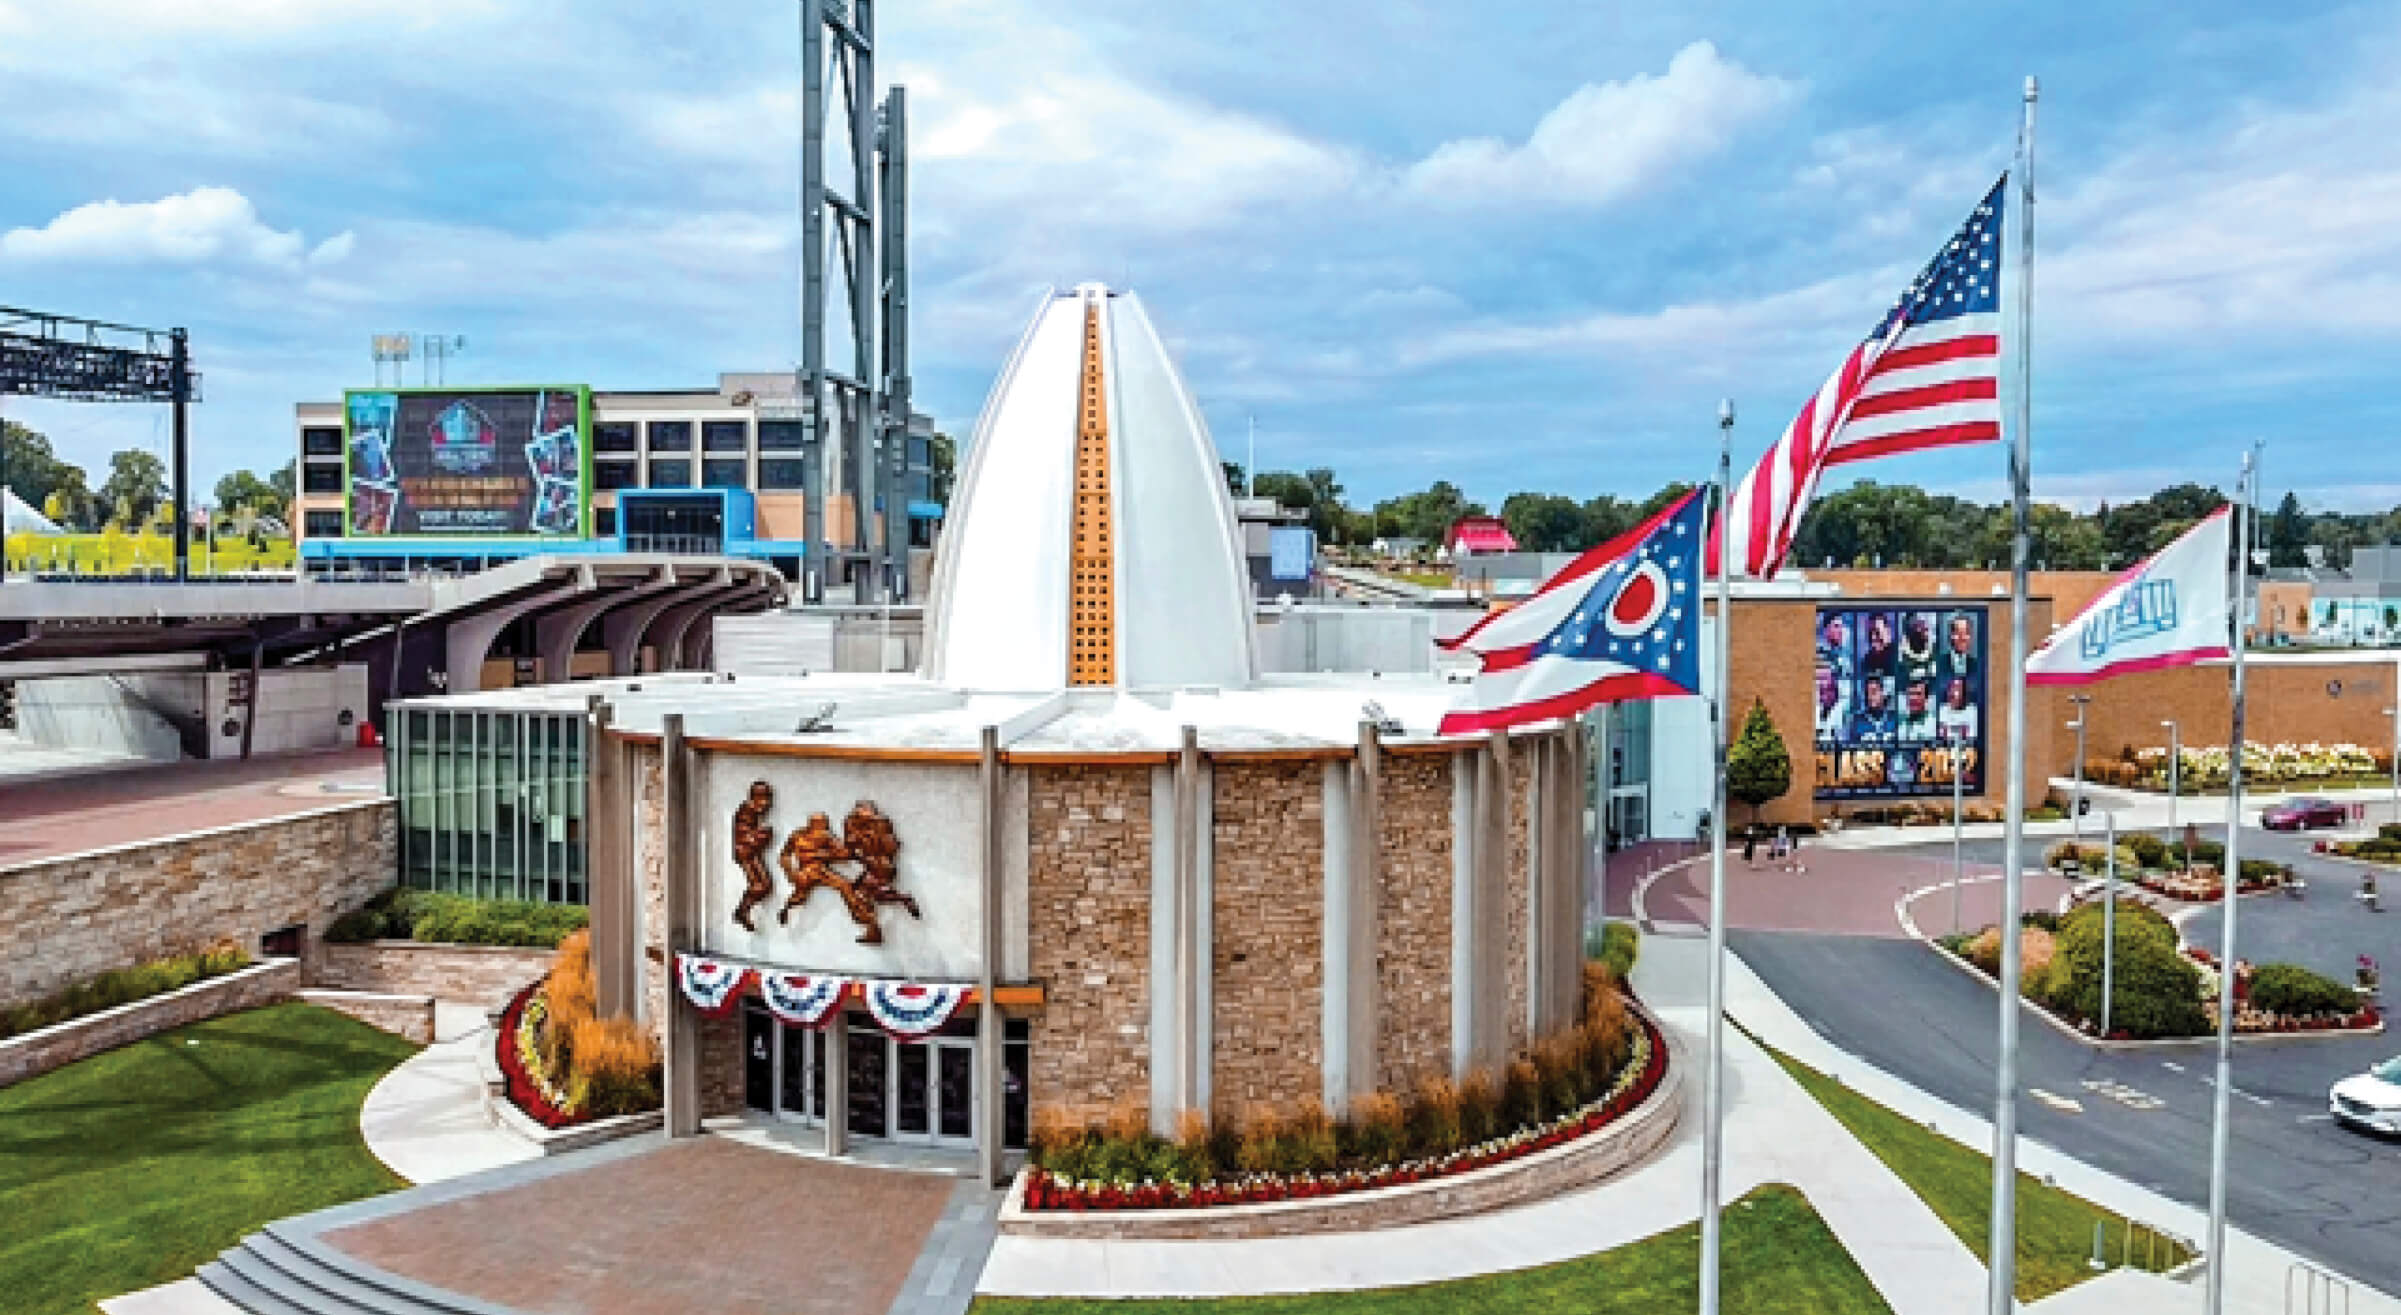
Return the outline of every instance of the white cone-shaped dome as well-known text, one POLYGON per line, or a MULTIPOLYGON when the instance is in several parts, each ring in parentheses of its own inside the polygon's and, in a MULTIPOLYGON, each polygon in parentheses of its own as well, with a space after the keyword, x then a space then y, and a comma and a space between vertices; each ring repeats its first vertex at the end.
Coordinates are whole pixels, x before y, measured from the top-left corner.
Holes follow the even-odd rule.
POLYGON ((973 691, 1034 691, 1086 685, 1140 688, 1249 685, 1255 677, 1251 593, 1238 530, 1217 451, 1172 361, 1135 295, 1088 284, 1046 296, 988 398, 976 428, 943 536, 929 604, 924 673, 931 680, 973 691))

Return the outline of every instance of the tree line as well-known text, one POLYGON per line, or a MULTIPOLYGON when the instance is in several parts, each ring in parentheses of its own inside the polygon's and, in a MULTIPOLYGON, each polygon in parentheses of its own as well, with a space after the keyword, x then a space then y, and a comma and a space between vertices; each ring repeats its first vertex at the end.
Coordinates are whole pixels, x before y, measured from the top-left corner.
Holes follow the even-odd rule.
MULTIPOLYGON (((1801 523, 1791 560, 1800 567, 2007 568, 2010 556, 2011 510, 2007 503, 1984 503, 1901 484, 1865 481, 1821 495, 1801 523)), ((2219 488, 2183 482, 2140 499, 2100 504, 2090 513, 2042 502, 2029 509, 2032 561, 2039 569, 2118 570, 2156 552, 2227 500, 2219 488)), ((1260 472, 1253 486, 1257 495, 1306 513, 1322 544, 1362 545, 1404 537, 1435 546, 1459 517, 1492 513, 1447 480, 1361 508, 1347 503, 1335 471, 1318 467, 1304 472, 1260 472)), ((1675 481, 1640 499, 1604 494, 1582 500, 1558 493, 1522 490, 1504 498, 1498 512, 1522 550, 1577 553, 1630 530, 1693 487, 1675 481)), ((2401 540, 2401 506, 2382 513, 2307 512, 2288 491, 2272 513, 2264 513, 2260 534, 2274 566, 2304 566, 2313 554, 2327 566, 2347 567, 2354 548, 2401 540)), ((1225 463, 1230 486, 1238 495, 1244 488, 1240 465, 1225 463)))
MULTIPOLYGON (((112 527, 129 534, 171 516, 172 494, 164 462, 154 453, 134 448, 111 454, 106 479, 94 490, 84 467, 57 455, 47 435, 13 422, 0 420, 0 480, 22 501, 68 531, 93 534, 112 527)), ((236 470, 217 480, 210 505, 219 518, 273 517, 287 525, 294 492, 294 464, 290 461, 264 478, 249 470, 236 470)))

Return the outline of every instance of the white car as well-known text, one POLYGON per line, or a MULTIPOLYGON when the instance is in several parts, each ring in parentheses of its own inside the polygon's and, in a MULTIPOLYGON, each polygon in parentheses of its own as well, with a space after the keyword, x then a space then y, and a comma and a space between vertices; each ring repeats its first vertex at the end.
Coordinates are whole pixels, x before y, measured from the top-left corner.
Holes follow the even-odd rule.
POLYGON ((2346 1078, 2332 1087, 2329 1098, 2330 1113, 2337 1121, 2370 1131, 2401 1135, 2401 1057, 2396 1057, 2373 1066, 2365 1073, 2346 1078))

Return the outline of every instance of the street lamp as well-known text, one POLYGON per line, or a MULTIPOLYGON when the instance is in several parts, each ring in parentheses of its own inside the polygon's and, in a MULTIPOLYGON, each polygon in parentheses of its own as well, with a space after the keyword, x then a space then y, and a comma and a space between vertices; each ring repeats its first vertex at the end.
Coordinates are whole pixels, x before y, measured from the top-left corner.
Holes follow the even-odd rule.
POLYGON ((1963 737, 1955 727, 1943 727, 1942 738, 1949 751, 1949 765, 1954 785, 1954 863, 1952 911, 1952 932, 1954 936, 1961 934, 1961 907, 1963 875, 1963 815, 1965 767, 1963 737))
POLYGON ((2395 822, 2401 822, 2401 702, 2384 710, 2385 714, 2394 718, 2393 749, 2391 766, 2394 818, 2395 822))
MULTIPOLYGON (((2168 825, 2170 843, 2177 843, 2177 807, 2180 782, 2180 727, 2174 719, 2165 719, 2160 724, 2168 730, 2170 738, 2168 825)), ((2180 864, 2180 870, 2190 867, 2188 854, 2180 864)))
POLYGON ((2073 770, 2074 790, 2071 808, 2072 836, 2077 843, 2081 843, 2081 820, 2084 811, 2083 774, 2085 763, 2086 736, 2090 695, 2078 693, 2069 696, 2069 701, 2076 706, 2076 719, 2066 726, 2077 733, 2077 743, 2073 770))

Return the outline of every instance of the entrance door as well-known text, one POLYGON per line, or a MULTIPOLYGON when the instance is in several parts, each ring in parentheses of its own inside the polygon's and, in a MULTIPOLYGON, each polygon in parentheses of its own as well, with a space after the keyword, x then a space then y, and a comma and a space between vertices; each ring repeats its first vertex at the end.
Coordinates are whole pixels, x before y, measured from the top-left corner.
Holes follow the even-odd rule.
POLYGON ((786 1024, 779 1029, 781 1044, 776 1112, 785 1118, 812 1125, 821 1124, 823 1115, 825 1038, 823 1032, 786 1024))
POLYGON ((848 1132, 863 1136, 883 1137, 888 1135, 890 1124, 887 1107, 890 1039, 876 1029, 851 1027, 847 1039, 847 1062, 848 1132))
POLYGON ((746 1008, 744 1012, 744 1051, 745 1105, 765 1112, 773 1109, 775 1093, 774 1020, 762 1009, 746 1008))
POLYGON ((936 1114, 935 1141, 971 1147, 974 1143, 974 1042, 944 1039, 933 1042, 930 1047, 933 1057, 933 1091, 936 1114))

